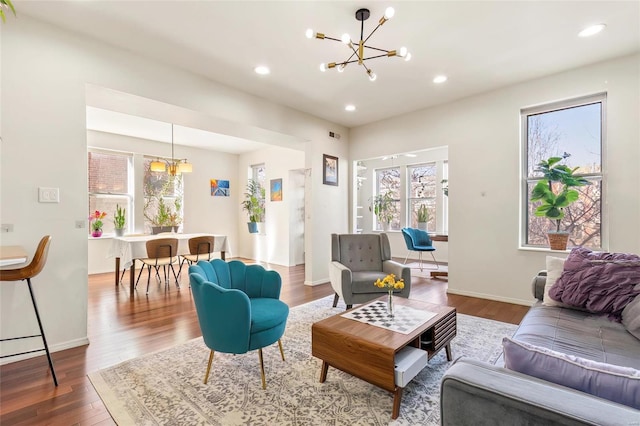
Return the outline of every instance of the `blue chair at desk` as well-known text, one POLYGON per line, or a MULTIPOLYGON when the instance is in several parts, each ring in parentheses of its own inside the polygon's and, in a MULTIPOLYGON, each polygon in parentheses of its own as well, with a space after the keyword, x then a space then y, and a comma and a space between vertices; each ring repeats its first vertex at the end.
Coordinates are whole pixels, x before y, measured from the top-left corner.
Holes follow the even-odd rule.
POLYGON ((419 253, 419 267, 422 272, 423 268, 422 252, 430 252, 437 268, 428 268, 431 269, 439 269, 439 265, 433 253, 436 249, 433 246, 432 241, 427 232, 416 228, 402 228, 402 232, 408 251, 407 255, 404 262, 406 264, 410 252, 415 251, 419 253))

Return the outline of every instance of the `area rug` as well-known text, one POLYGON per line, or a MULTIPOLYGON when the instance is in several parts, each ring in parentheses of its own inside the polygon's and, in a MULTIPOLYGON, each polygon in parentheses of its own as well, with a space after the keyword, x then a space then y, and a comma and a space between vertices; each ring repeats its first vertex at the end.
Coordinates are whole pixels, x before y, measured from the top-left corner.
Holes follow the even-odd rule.
MULTIPOLYGON (((90 374, 89 378, 117 424, 122 425, 351 425, 439 425, 439 381, 450 364, 443 350, 430 360, 428 365, 404 388, 399 419, 391 420, 393 394, 333 368, 329 368, 326 383, 319 383, 321 361, 311 356, 311 323, 344 311, 344 307, 331 308, 332 296, 291 309, 285 334, 282 339, 286 360, 282 361, 277 344, 263 349, 267 389, 262 389, 257 351, 242 355, 216 353, 208 384, 202 383, 209 353, 201 337, 169 349, 130 360, 90 374)), ((513 335, 516 325, 458 314, 458 333, 452 344, 453 358, 464 356, 492 362, 501 355, 501 337, 513 335)))

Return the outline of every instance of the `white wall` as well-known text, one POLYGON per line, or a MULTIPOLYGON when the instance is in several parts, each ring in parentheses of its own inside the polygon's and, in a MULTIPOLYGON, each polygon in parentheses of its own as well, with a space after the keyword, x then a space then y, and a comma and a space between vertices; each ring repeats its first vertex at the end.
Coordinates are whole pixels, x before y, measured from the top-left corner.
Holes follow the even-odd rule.
MULTIPOLYGON (((229 179, 231 186, 238 186, 236 179, 238 160, 238 155, 184 146, 175 146, 175 153, 181 158, 187 158, 193 165, 193 172, 184 176, 184 208, 183 233, 199 232, 226 235, 229 243, 229 252, 226 253, 227 257, 232 257, 238 244, 237 233, 237 213, 240 196, 237 191, 232 191, 230 197, 211 197, 210 192, 210 178, 229 179)), ((166 157, 170 150, 170 144, 121 135, 87 130, 87 143, 89 147, 101 148, 146 155, 166 157)), ((104 237, 99 239, 89 238, 89 249, 88 270, 89 274, 108 272, 113 272, 114 260, 107 257, 111 238, 104 237)), ((143 199, 139 198, 135 200, 137 232, 142 232, 142 220, 143 199)), ((111 212, 107 219, 111 217, 111 212)))
MULTIPOLYGON (((2 245, 20 244, 33 253, 40 238, 47 233, 53 236, 48 263, 34 285, 44 323, 53 351, 86 343, 87 329, 87 229, 75 229, 74 221, 86 221, 87 199, 85 85, 90 84, 179 106, 222 120, 290 135, 308 141, 306 167, 321 163, 321 152, 331 146, 328 129, 343 134, 342 144, 348 142, 346 129, 315 117, 283 107, 184 71, 39 22, 26 15, 8 25, 0 25, 2 56, 1 70, 2 134, 0 183, 1 195, 0 216, 2 223, 14 224, 14 232, 2 235, 2 245), (61 200, 60 204, 40 204, 35 196, 39 186, 59 187, 61 200)), ((310 225, 315 232, 307 234, 308 254, 318 253, 307 273, 310 280, 327 275, 329 233, 335 230, 346 231, 347 191, 324 191, 315 169, 312 190, 335 207, 334 215, 343 215, 345 220, 328 222, 320 221, 310 225)), ((0 335, 7 336, 29 333, 35 326, 27 293, 22 283, 3 283, 0 287, 0 335)), ((2 353, 31 349, 38 343, 23 342, 2 346, 2 353)), ((216 200, 211 200, 207 210, 184 219, 199 222, 216 208, 216 200)), ((346 158, 347 149, 337 152, 346 158)))
MULTIPOLYGON (((603 214, 607 228, 609 250, 640 253, 640 119, 640 56, 634 55, 527 82, 441 106, 351 129, 351 159, 368 158, 389 154, 388 141, 394 141, 394 151, 403 152, 445 145, 449 147, 449 292, 526 304, 531 302, 530 281, 537 270, 544 269, 546 251, 519 250, 520 190, 519 171, 520 163, 520 142, 519 113, 522 108, 604 91, 608 92, 607 109, 607 139, 604 159, 605 181, 603 214)), ((446 84, 456 84, 454 77, 446 84)))
POLYGON ((239 195, 236 209, 237 229, 241 248, 239 256, 290 267, 289 241, 290 221, 290 186, 289 171, 304 168, 304 152, 280 147, 271 147, 240 155, 236 174, 238 184, 231 190, 239 195), (265 222, 259 234, 250 234, 246 225, 248 220, 247 214, 240 207, 248 180, 249 168, 257 164, 264 164, 266 172, 265 192, 266 196, 265 209, 265 222), (282 178, 283 201, 270 201, 270 180, 282 178))

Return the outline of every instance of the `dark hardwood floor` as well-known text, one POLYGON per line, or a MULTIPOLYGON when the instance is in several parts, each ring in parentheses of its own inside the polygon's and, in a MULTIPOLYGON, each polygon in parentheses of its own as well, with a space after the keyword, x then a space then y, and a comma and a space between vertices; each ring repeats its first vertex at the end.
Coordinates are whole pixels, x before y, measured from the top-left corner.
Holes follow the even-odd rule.
MULTIPOLYGON (((44 355, 0 367, 0 424, 4 426, 15 425, 114 425, 113 421, 87 377, 89 373, 147 353, 171 347, 201 335, 186 275, 182 275, 180 292, 173 286, 168 290, 152 281, 149 295, 145 295, 145 273, 141 279, 141 284, 134 297, 130 299, 127 278, 126 286, 113 287, 113 274, 90 275, 88 297, 88 334, 90 345, 57 352, 52 355, 59 383, 57 389, 53 384, 44 355)), ((426 278, 416 275, 412 277, 411 298, 455 306, 460 313, 518 324, 528 309, 528 307, 462 296, 446 294, 447 281, 426 278)), ((288 268, 272 265, 281 274, 283 281, 281 299, 292 307, 333 294, 329 283, 311 287, 304 285, 304 266, 288 268)), ((37 278, 33 286, 37 297, 37 278)))

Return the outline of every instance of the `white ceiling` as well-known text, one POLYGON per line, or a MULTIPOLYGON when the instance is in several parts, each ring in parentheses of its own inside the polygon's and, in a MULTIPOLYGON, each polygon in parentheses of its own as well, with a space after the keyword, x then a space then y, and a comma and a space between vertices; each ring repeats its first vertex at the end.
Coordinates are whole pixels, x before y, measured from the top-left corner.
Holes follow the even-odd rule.
POLYGON ((476 94, 537 77, 640 51, 640 2, 636 1, 307 1, 124 1, 106 0, 82 1, 17 1, 18 18, 23 13, 169 64, 177 66, 247 92, 349 127, 353 127, 476 94), (412 61, 405 62, 397 58, 383 58, 366 61, 379 77, 374 83, 368 80, 362 67, 350 65, 341 75, 334 70, 323 73, 318 70, 319 63, 345 60, 348 55, 344 44, 305 38, 305 29, 311 28, 337 38, 347 31, 355 40, 359 35, 359 23, 353 15, 361 7, 371 8, 371 18, 365 22, 365 37, 390 4, 395 8, 395 16, 375 33, 368 44, 385 49, 395 49, 405 45, 412 53, 412 61), (577 33, 586 26, 597 23, 607 23, 606 31, 591 38, 578 38, 577 33), (271 75, 259 77, 252 69, 260 63, 271 67, 271 75), (450 78, 445 84, 435 85, 431 79, 441 72, 450 78), (348 102, 357 106, 355 113, 343 111, 348 102))

